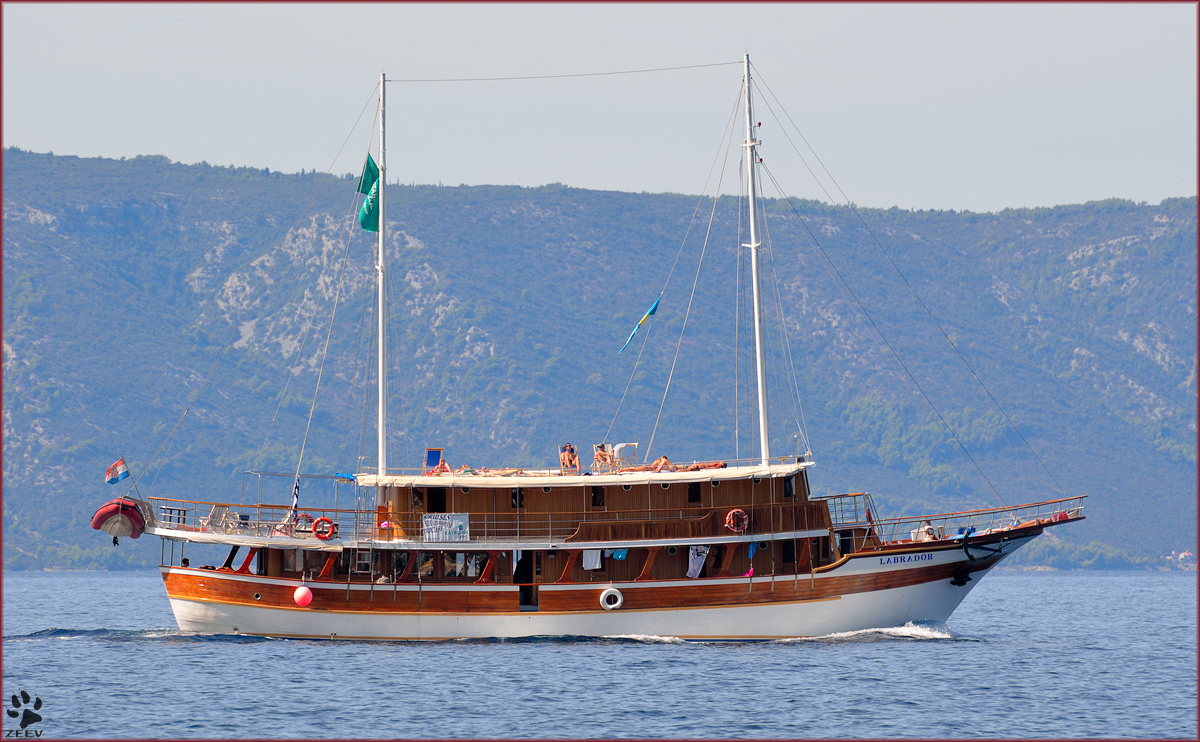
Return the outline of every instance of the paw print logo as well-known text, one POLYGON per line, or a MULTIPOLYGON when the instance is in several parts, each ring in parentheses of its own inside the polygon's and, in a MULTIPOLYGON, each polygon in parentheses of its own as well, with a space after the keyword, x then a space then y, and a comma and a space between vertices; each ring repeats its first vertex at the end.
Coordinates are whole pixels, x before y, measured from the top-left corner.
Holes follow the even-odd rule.
POLYGON ((20 728, 24 729, 30 725, 42 721, 43 717, 35 711, 41 710, 42 702, 39 697, 34 697, 32 707, 29 708, 31 699, 29 694, 22 690, 19 698, 16 693, 11 696, 12 706, 6 710, 8 716, 14 719, 20 717, 20 728))

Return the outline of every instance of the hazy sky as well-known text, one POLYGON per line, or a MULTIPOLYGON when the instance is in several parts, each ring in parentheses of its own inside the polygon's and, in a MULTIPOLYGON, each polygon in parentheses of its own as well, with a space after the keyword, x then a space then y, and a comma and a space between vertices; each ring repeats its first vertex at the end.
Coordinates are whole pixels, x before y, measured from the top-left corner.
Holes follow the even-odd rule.
MULTIPOLYGON (((1149 202, 1197 193, 1197 8, 1195 4, 973 4, 621 5, 3 4, 3 144, 41 152, 108 157, 161 154, 181 162, 357 173, 370 139, 374 104, 353 128, 383 69, 393 79, 514 76, 602 72, 738 61, 744 52, 851 199, 864 206, 987 210, 1072 203, 1115 196, 1149 202)), ((389 182, 540 185, 551 181, 594 190, 702 192, 737 94, 742 70, 734 65, 672 72, 553 80, 390 84, 388 88, 389 182)), ((825 199, 759 98, 763 158, 791 196, 825 199)), ((736 145, 723 191, 736 188, 736 145)))

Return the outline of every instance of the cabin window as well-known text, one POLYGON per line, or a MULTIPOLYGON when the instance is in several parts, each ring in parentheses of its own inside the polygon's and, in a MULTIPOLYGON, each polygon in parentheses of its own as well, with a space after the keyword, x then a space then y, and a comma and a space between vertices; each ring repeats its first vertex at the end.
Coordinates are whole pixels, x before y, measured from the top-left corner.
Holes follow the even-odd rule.
POLYGON ((786 477, 783 482, 783 498, 795 498, 795 477, 786 477))
POLYGON ((393 560, 393 573, 396 575, 403 573, 404 569, 407 564, 410 554, 408 551, 401 551, 394 555, 393 560))
POLYGON ((591 486, 591 501, 592 507, 604 507, 605 503, 605 491, 603 486, 591 486))
POLYGON ((711 484, 712 487, 715 488, 719 487, 722 483, 719 481, 712 481, 711 484))
POLYGON ((424 488, 412 488, 412 508, 415 510, 423 510, 425 507, 425 492, 424 488))
POLYGON ((789 540, 781 542, 781 561, 785 564, 790 564, 796 562, 796 545, 794 540, 789 540))
POLYGON ((552 488, 550 487, 542 487, 542 492, 547 494, 551 492, 552 488))
POLYGON ((466 572, 465 576, 469 578, 475 578, 482 574, 487 562, 487 554, 483 552, 476 552, 466 554, 466 572))
POLYGON ((511 505, 513 509, 524 508, 523 488, 511 488, 511 505))
POLYGON ((668 483, 663 483, 659 485, 662 489, 666 490, 670 488, 670 484, 668 483))
POLYGON ((799 496, 806 501, 810 497, 809 485, 806 470, 801 470, 796 477, 796 482, 799 496))
POLYGON ((303 562, 303 551, 299 549, 288 549, 283 551, 283 570, 292 572, 301 571, 303 562))
POLYGON ((466 554, 462 552, 443 552, 443 576, 448 577, 462 577, 466 576, 466 554))
POLYGON ((435 555, 431 552, 419 552, 414 570, 414 575, 421 577, 432 577, 434 572, 435 555))
POLYGON ((624 491, 630 491, 631 489, 631 485, 627 484, 625 484, 621 486, 624 491))
POLYGON ((470 487, 461 487, 461 492, 465 494, 469 493, 471 491, 470 487))
POLYGON ((427 512, 432 513, 446 513, 446 487, 432 487, 428 489, 427 498, 427 512))
POLYGON ((754 484, 758 484, 762 481, 760 477, 754 477, 752 481, 753 481, 754 484))
POLYGON ((535 574, 539 576, 542 575, 542 551, 535 552, 535 574))
POLYGON ((687 502, 690 504, 698 504, 702 502, 701 483, 688 483, 688 497, 687 502))
POLYGON ((304 554, 304 569, 309 570, 319 570, 323 568, 326 557, 325 552, 315 551, 306 551, 304 554))

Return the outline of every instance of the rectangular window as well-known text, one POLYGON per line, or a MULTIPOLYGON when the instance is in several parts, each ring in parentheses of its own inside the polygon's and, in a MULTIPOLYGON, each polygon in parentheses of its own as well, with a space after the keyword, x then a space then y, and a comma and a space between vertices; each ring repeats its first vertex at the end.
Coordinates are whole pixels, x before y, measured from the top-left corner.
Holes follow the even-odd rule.
POLYGON ((782 549, 781 561, 785 564, 795 563, 796 559, 796 546, 794 540, 781 541, 782 549))
POLYGON ((795 498, 795 476, 791 477, 784 478, 783 494, 784 498, 795 498))
POLYGON ((524 508, 523 488, 511 488, 511 505, 513 509, 524 508))
POLYGON ((414 570, 414 575, 422 577, 429 577, 433 576, 434 570, 434 553, 430 552, 419 552, 417 560, 414 570))
POLYGON ((470 578, 474 578, 478 577, 482 574, 487 562, 487 554, 482 552, 476 552, 467 554, 466 567, 466 577, 470 578))
POLYGON ((698 504, 702 502, 702 496, 701 483, 688 483, 688 504, 698 504))
POLYGON ((591 501, 592 507, 604 507, 605 503, 605 491, 603 486, 591 486, 591 501))
POLYGON ((412 488, 412 508, 415 510, 423 510, 425 507, 425 492, 424 488, 412 488))
POLYGON ((443 576, 448 577, 462 577, 466 576, 466 554, 462 552, 443 552, 443 576))
POLYGON ((429 487, 427 495, 427 512, 432 513, 446 513, 446 487, 429 487))
POLYGON ((539 576, 542 575, 542 551, 535 552, 535 574, 539 576))

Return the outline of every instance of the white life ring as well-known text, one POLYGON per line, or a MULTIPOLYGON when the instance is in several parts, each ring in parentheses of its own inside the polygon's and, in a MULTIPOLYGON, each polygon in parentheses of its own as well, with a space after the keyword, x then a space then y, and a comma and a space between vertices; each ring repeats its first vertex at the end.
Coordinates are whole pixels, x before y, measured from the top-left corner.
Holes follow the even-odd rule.
POLYGON ((605 610, 614 610, 622 607, 624 600, 622 593, 615 588, 608 588, 601 592, 599 599, 601 607, 605 610))

